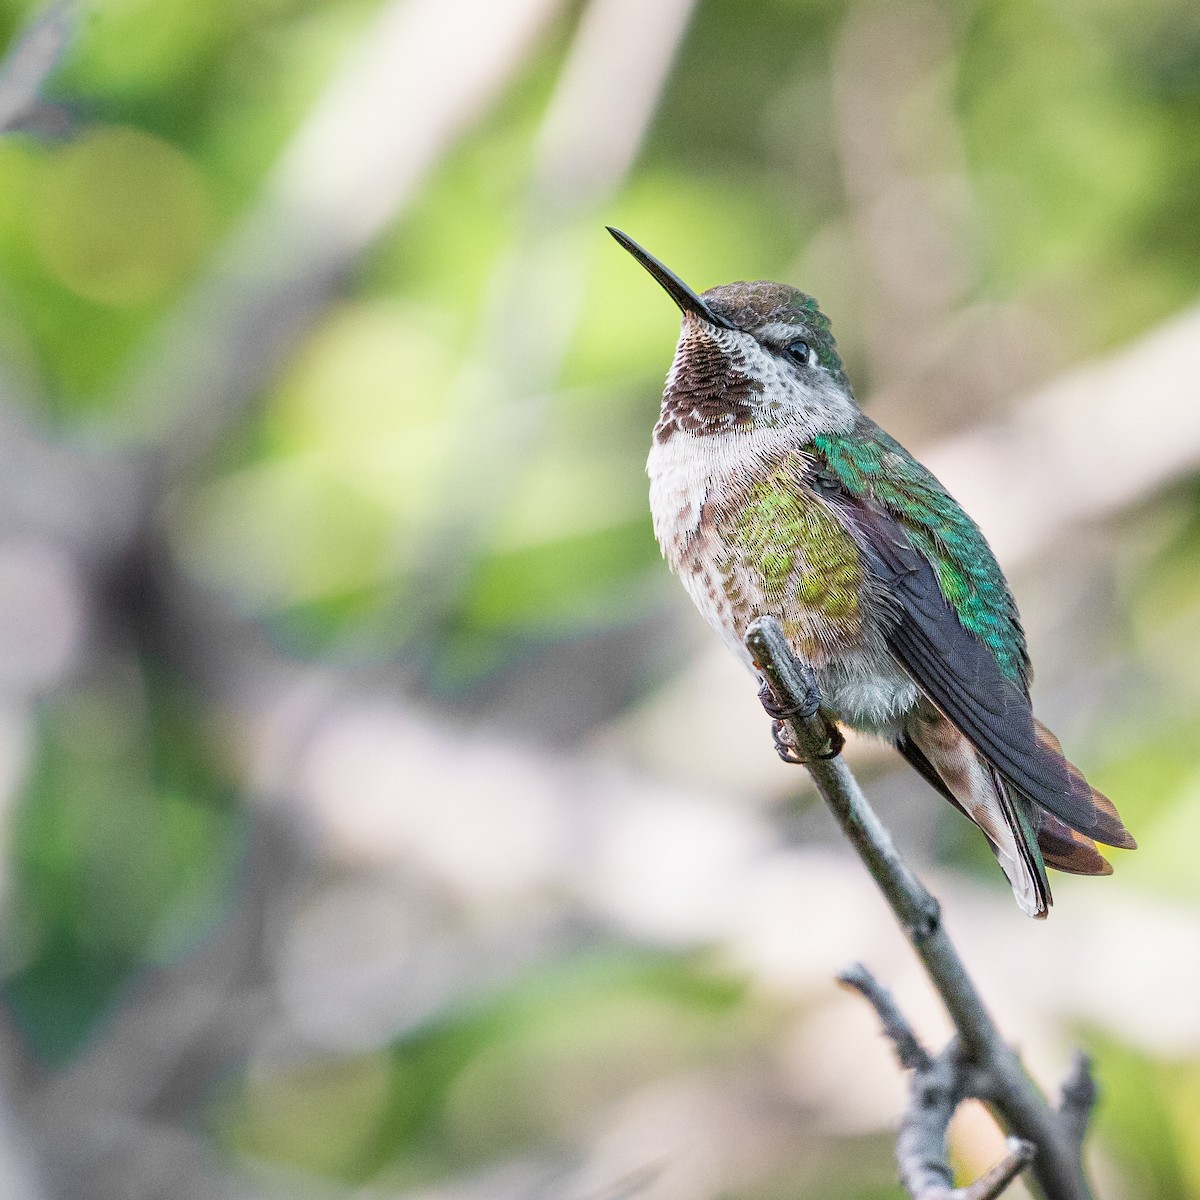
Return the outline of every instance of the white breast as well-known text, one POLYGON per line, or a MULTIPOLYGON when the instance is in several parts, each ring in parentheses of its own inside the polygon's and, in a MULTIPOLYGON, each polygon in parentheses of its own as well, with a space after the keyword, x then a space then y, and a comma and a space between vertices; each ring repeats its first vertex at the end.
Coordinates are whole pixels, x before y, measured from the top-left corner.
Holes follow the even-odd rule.
POLYGON ((731 431, 717 436, 698 437, 681 431, 652 446, 647 465, 654 530, 662 552, 704 618, 748 667, 751 662, 725 591, 725 579, 716 573, 726 551, 721 529, 711 520, 702 522, 705 503, 715 494, 726 492, 764 474, 770 461, 775 460, 795 446, 794 431, 772 428, 731 431))

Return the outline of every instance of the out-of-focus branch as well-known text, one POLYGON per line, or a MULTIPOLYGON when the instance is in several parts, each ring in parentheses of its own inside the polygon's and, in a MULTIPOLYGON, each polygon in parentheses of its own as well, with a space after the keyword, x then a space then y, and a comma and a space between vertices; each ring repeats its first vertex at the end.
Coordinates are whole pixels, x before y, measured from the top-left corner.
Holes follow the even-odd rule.
MULTIPOLYGON (((970 179, 947 74, 954 59, 952 14, 934 5, 887 5, 867 1, 847 6, 831 49, 831 126, 847 203, 843 219, 850 244, 846 248, 862 285, 858 304, 872 380, 888 392, 911 389, 944 338, 954 307, 977 273, 976 239, 965 236, 971 213, 970 179), (937 133, 913 139, 909 122, 896 117, 919 106, 923 130, 937 133)), ((921 391, 922 406, 935 409, 941 399, 921 391)))
MULTIPOLYGON (((472 0, 390 0, 304 120, 254 206, 114 387, 115 397, 99 409, 120 416, 126 441, 149 452, 112 447, 109 435, 89 438, 87 450, 42 437, 20 414, 21 403, 3 403, 11 381, 0 377, 0 523, 52 537, 93 567, 119 559, 142 532, 170 481, 201 459, 262 388, 362 254, 416 193, 423 178, 519 68, 540 29, 562 0, 519 0, 482 8, 472 0)), ((0 76, 0 131, 26 111, 69 36, 71 4, 50 7, 13 49, 0 76)))
POLYGON ((903 1068, 912 1070, 909 1104, 897 1135, 896 1154, 901 1183, 915 1200, 989 1200, 1000 1195, 1035 1156, 1035 1146, 1019 1138, 1009 1138, 1006 1155, 978 1180, 965 1188, 955 1189, 946 1146, 948 1125, 961 1101, 974 1097, 978 1075, 964 1059, 960 1044, 956 1038, 935 1059, 928 1054, 888 992, 863 965, 856 964, 841 974, 838 981, 860 993, 874 1008, 903 1068))
MULTIPOLYGON (((537 31, 561 0, 516 0, 488 7, 471 0, 389 0, 351 58, 305 120, 254 208, 121 381, 109 410, 124 413, 133 449, 91 438, 86 448, 69 446, 30 429, 20 402, 1 403, 17 386, 0 376, 0 532, 32 532, 65 548, 85 570, 97 641, 113 635, 123 657, 138 649, 158 650, 166 640, 179 656, 205 661, 216 656, 191 624, 163 610, 153 592, 157 515, 165 487, 200 462, 226 427, 240 416, 363 252, 414 195, 422 179, 521 66, 537 31)), ((70 1194, 131 1195, 119 1165, 121 1135, 190 1106, 204 1079, 238 1057, 270 1014, 262 1011, 260 926, 287 893, 290 845, 267 840, 237 914, 199 954, 143 977, 98 1041, 65 1071, 53 1075, 35 1062, 11 1107, 49 1148, 70 1194)), ((52 9, 21 41, 0 78, 0 128, 25 128, 40 85, 66 42, 68 8, 52 9)), ((17 1059, 20 1043, 0 1025, 0 1059, 17 1059)), ((7 1089, 0 1089, 0 1107, 9 1108, 7 1089)))
POLYGON ((63 109, 42 99, 41 89, 58 62, 70 38, 75 19, 75 5, 64 2, 51 5, 25 29, 0 65, 0 132, 23 130, 34 132, 58 132, 66 126, 67 118, 63 109))
POLYGON ((1192 307, 1111 356, 1086 363, 1015 406, 1005 422, 976 428, 922 450, 921 457, 979 523, 1005 565, 1035 557, 1076 523, 1105 519, 1145 500, 1158 489, 1194 472, 1200 461, 1200 310, 1192 307), (1140 428, 1155 430, 1154 437, 1129 437, 1130 406, 1135 405, 1140 428))
POLYGON ((159 474, 171 475, 202 458, 216 437, 272 376, 280 362, 366 248, 397 217, 430 170, 519 68, 537 33, 561 0, 510 0, 506 4, 480 5, 474 0, 391 0, 297 131, 257 204, 218 252, 209 272, 173 311, 147 352, 117 384, 115 408, 123 411, 130 436, 152 441, 160 454, 159 474))
POLYGON ((501 514, 540 431, 540 420, 575 331, 587 284, 586 262, 602 226, 595 216, 625 180, 653 119, 697 0, 662 0, 649 6, 638 0, 591 0, 584 9, 534 143, 534 158, 512 241, 497 260, 487 287, 488 303, 474 340, 476 348, 455 389, 471 409, 452 472, 444 481, 436 508, 441 518, 429 529, 420 552, 427 625, 436 627, 450 616, 501 514), (464 476, 474 481, 470 490, 460 486, 464 476))
POLYGON ((1110 356, 1088 361, 1011 406, 995 386, 980 383, 973 393, 945 387, 945 370, 971 387, 962 363, 987 352, 1013 360, 1003 322, 972 323, 969 342, 954 334, 956 319, 979 271, 972 228, 972 182, 946 78, 954 60, 954 22, 940 6, 867 3, 850 6, 833 45, 831 90, 833 129, 846 194, 851 246, 838 256, 843 270, 848 255, 868 281, 860 301, 875 394, 866 398, 898 412, 913 395, 927 414, 935 414, 943 393, 957 400, 955 419, 975 422, 960 434, 921 448, 920 456, 981 526, 1005 566, 1043 552, 1074 524, 1106 518, 1139 502, 1166 483, 1196 471, 1200 459, 1200 308, 1183 313, 1110 356), (1004 418, 979 424, 978 408, 1004 400, 1004 418), (1136 405, 1139 428, 1156 431, 1153 437, 1129 438, 1129 406, 1136 405), (927 370, 940 358, 942 386, 928 387, 927 370), (922 122, 895 119, 921 104, 922 122))
MULTIPOLYGON (((1005 1043, 943 925, 938 902, 908 868, 835 747, 832 727, 819 710, 819 695, 811 672, 795 657, 777 621, 764 617, 751 624, 745 643, 772 694, 774 709, 786 714, 797 749, 817 787, 887 901, 940 996, 957 1031, 963 1063, 972 1073, 971 1093, 987 1101, 1008 1129, 1037 1148, 1031 1169, 1046 1200, 1090 1200, 1090 1190, 1081 1168, 1081 1126, 1075 1107, 1086 1099, 1085 1066, 1077 1062, 1073 1070, 1067 1113, 1051 1109, 1027 1075, 1016 1053, 1005 1043)), ((906 1052, 920 1062, 911 1033, 901 1038, 906 1052)), ((896 1026, 898 1015, 891 1006, 884 1024, 896 1026)))
POLYGON ((1059 1111, 1078 1142, 1082 1144, 1097 1098, 1097 1090, 1089 1056, 1081 1050, 1077 1050, 1066 1078, 1062 1083, 1059 1111))

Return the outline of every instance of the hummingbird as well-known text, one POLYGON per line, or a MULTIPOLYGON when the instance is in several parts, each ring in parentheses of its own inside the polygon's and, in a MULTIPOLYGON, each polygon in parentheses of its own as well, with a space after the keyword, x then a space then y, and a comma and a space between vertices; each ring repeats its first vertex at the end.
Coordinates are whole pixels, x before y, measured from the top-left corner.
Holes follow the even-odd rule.
MULTIPOLYGON (((1030 699, 1031 665, 1014 596, 982 532, 936 478, 857 406, 828 321, 812 297, 788 285, 766 281, 728 283, 699 294, 623 232, 608 226, 613 237, 655 278, 681 310, 681 331, 666 383, 647 465, 654 530, 664 556, 704 618, 751 671, 755 663, 743 640, 752 621, 768 615, 779 621, 794 653, 812 668, 827 722, 888 740, 925 780, 980 828, 1026 915, 1044 919, 1053 901, 1046 867, 1073 874, 1106 875, 1113 871, 1097 845, 1136 848, 1114 805, 1067 760, 1055 735, 1034 717, 1030 699)), ((765 680, 759 695, 775 722, 776 745, 785 760, 799 761, 786 736, 765 680)))

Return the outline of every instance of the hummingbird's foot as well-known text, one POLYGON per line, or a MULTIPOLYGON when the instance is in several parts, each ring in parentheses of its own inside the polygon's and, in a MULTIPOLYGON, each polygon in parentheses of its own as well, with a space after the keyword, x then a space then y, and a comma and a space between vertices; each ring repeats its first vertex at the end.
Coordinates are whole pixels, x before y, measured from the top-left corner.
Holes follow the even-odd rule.
POLYGON ((767 715, 777 722, 785 722, 794 717, 800 717, 807 720, 816 715, 820 703, 818 694, 814 688, 799 704, 789 705, 781 702, 764 678, 759 685, 758 698, 767 715))
POLYGON ((829 712, 821 709, 820 696, 815 686, 811 686, 799 703, 789 704, 781 702, 766 679, 762 679, 757 695, 765 711, 772 719, 772 735, 775 748, 782 761, 791 765, 805 765, 808 761, 832 759, 840 754, 844 746, 844 738, 836 721, 829 712), (795 736, 791 724, 792 719, 810 720, 819 715, 824 726, 829 749, 808 759, 804 757, 794 743, 795 736))
POLYGON ((837 757, 844 747, 845 739, 835 721, 825 715, 824 720, 829 745, 829 749, 808 759, 801 755, 791 740, 793 736, 789 720, 782 718, 775 718, 772 722, 772 738, 777 753, 782 761, 790 765, 805 765, 812 760, 828 760, 837 757))

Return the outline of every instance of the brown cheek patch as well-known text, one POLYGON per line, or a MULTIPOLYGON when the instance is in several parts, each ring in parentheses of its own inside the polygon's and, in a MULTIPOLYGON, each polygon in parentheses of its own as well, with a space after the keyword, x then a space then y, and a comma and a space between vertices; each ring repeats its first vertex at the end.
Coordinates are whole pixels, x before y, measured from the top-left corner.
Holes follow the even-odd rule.
POLYGON ((695 335, 683 341, 672 378, 664 396, 661 414, 655 429, 656 440, 666 441, 678 430, 702 435, 718 433, 750 422, 753 415, 752 397, 762 391, 761 382, 748 376, 710 337, 695 335))

